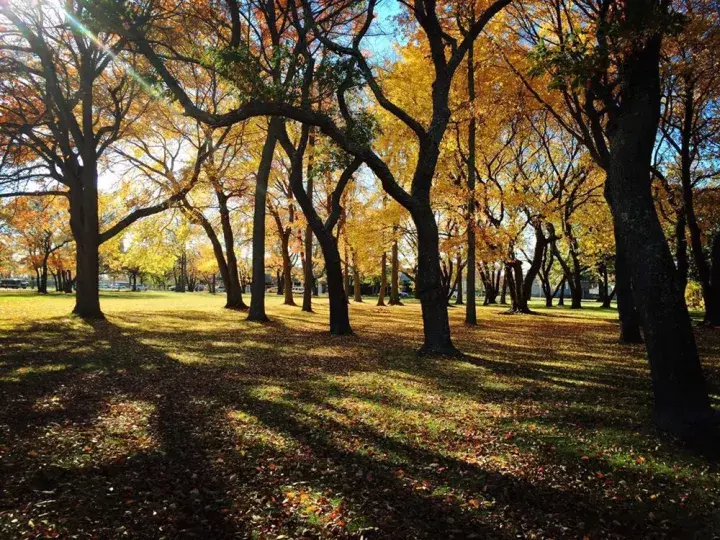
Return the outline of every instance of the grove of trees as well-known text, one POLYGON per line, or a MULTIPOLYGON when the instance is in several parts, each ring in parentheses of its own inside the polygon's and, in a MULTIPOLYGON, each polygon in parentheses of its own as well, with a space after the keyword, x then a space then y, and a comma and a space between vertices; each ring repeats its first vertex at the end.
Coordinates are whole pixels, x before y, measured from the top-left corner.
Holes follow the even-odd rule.
POLYGON ((378 295, 377 306, 402 305, 403 284, 421 303, 424 334, 420 355, 461 356, 452 340, 448 309, 463 309, 467 325, 477 325, 477 304, 507 304, 506 313, 529 313, 533 284, 538 283, 548 308, 567 299, 572 309, 582 309, 588 281, 596 282, 604 308, 617 301, 620 342, 646 344, 658 425, 682 436, 701 432, 717 421, 709 400, 688 307, 704 309, 704 325, 720 326, 720 76, 720 24, 717 3, 706 0, 181 0, 1 1, 0 9, 0 275, 31 274, 43 294, 52 275, 58 290, 75 294, 77 316, 100 319, 99 274, 124 274, 135 291, 139 282, 193 291, 201 282, 213 293, 221 280, 228 309, 246 311, 249 320, 266 322, 265 296, 269 274, 286 304, 310 312, 320 287, 329 295, 329 332, 340 335, 353 333, 348 302, 362 302, 366 291, 378 295))

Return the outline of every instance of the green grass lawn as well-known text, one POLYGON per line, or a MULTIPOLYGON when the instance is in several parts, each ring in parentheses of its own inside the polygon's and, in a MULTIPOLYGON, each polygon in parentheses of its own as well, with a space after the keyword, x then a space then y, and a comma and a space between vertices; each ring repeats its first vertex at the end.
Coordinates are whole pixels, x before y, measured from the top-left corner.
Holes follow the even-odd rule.
MULTIPOLYGON (((378 308, 371 302, 350 305, 355 336, 331 337, 327 332, 327 300, 316 300, 317 314, 306 314, 268 294, 269 325, 245 322, 244 314, 222 310, 224 298, 203 293, 104 293, 101 300, 108 321, 89 324, 68 315, 73 298, 52 294, 41 298, 29 292, 0 292, 0 537, 137 538, 523 538, 712 537, 720 534, 720 480, 717 462, 693 453, 653 429, 650 419, 651 389, 643 347, 616 344, 616 313, 591 302, 581 311, 532 305, 537 315, 503 315, 501 306, 479 308, 479 327, 465 328, 463 308, 450 309, 455 342, 468 356, 462 360, 420 360, 414 353, 421 343, 420 309, 416 301, 402 307, 378 308)), ((697 338, 716 408, 720 401, 720 332, 698 327, 697 338)))

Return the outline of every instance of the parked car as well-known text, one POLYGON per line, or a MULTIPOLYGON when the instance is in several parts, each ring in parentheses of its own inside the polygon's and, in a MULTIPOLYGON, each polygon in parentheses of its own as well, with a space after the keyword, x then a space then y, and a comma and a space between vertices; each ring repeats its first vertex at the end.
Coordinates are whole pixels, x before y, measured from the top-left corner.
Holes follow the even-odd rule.
POLYGON ((400 291, 399 294, 400 297, 403 298, 409 298, 410 296, 410 294, 404 291, 400 291))
POLYGON ((0 288, 13 289, 26 289, 28 286, 28 282, 24 280, 20 279, 12 278, 8 278, 0 280, 0 288))

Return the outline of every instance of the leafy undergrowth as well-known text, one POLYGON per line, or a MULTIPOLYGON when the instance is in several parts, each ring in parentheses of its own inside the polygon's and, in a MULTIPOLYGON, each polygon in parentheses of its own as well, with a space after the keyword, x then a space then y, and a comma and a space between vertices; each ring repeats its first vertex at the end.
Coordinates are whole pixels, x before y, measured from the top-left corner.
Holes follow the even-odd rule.
MULTIPOLYGON (((421 335, 419 305, 376 309, 371 303, 350 306, 356 336, 332 337, 326 333, 327 303, 316 301, 317 314, 307 315, 268 295, 270 324, 248 323, 241 314, 220 310, 223 299, 204 294, 113 294, 102 297, 108 320, 90 325, 68 316, 71 298, 17 293, 0 295, 0 537, 145 538, 527 538, 712 537, 720 534, 720 482, 717 461, 693 453, 651 428, 650 388, 643 347, 617 345, 615 313, 592 306, 580 312, 540 309, 536 316, 500 316, 501 307, 479 309, 480 326, 466 329, 461 308, 451 309, 455 342, 468 356, 462 360, 428 360, 415 357, 421 335)), ((720 379, 720 335, 700 327, 696 334, 716 407, 720 379)))

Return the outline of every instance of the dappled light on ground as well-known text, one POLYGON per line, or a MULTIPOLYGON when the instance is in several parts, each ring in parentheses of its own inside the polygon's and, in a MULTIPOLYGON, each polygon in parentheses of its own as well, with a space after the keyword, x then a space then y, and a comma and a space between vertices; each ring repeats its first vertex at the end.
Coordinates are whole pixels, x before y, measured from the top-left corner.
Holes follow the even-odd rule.
MULTIPOLYGON (((108 320, 90 325, 68 316, 72 300, 60 297, 35 298, 21 293, 0 297, 0 485, 0 537, 71 535, 105 538, 236 537, 498 538, 688 536, 711 537, 720 531, 718 466, 711 458, 695 455, 650 427, 650 380, 642 347, 618 345, 614 312, 592 306, 586 311, 542 310, 535 316, 500 316, 501 307, 480 309, 478 328, 463 327, 461 309, 451 309, 455 342, 468 356, 461 360, 419 360, 414 353, 421 341, 419 305, 378 309, 369 303, 350 306, 355 336, 332 337, 326 332, 327 304, 320 299, 312 316, 268 296, 271 324, 246 323, 243 314, 221 310, 223 299, 199 294, 115 294, 102 299, 108 320)), ((700 327, 697 336, 716 406, 720 379, 720 335, 700 327)))

